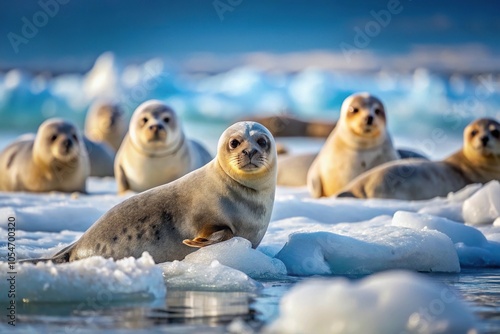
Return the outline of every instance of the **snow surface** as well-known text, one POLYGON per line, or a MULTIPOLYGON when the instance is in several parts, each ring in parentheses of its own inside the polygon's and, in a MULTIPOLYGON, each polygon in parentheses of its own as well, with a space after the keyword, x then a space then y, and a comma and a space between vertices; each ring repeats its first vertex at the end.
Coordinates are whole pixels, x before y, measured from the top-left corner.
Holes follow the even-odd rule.
POLYGON ((283 297, 280 303, 280 317, 263 332, 270 333, 382 333, 475 333, 476 321, 471 311, 450 288, 434 283, 420 274, 398 271, 392 271, 372 275, 359 281, 352 282, 344 278, 326 279, 311 279, 297 285, 283 297))

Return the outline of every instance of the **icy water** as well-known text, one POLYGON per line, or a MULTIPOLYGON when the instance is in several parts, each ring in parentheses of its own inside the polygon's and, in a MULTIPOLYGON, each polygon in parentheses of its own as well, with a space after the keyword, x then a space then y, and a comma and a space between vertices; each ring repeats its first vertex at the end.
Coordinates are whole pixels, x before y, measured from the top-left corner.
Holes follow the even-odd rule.
MULTIPOLYGON (((178 290, 168 290, 166 299, 148 302, 121 304, 109 304, 104 301, 92 300, 76 304, 19 304, 16 332, 25 333, 91 333, 96 331, 117 332, 131 331, 136 332, 158 332, 181 333, 195 332, 204 333, 249 333, 258 332, 267 324, 278 316, 280 299, 294 284, 303 278, 290 277, 286 280, 274 281, 262 281, 264 287, 256 292, 225 292, 178 290)), ((459 291, 481 321, 479 329, 483 333, 500 333, 500 269, 475 270, 465 269, 459 274, 428 274, 433 280, 446 284, 459 291)), ((0 330, 7 333, 10 329, 3 323, 0 330)))

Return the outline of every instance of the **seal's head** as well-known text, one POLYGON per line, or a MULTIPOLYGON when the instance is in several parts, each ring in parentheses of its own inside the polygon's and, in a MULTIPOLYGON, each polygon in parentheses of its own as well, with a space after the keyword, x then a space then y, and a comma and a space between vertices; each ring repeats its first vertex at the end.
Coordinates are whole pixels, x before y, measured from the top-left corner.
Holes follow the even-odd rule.
POLYGON ((338 125, 344 133, 349 135, 350 139, 364 146, 378 145, 385 140, 386 132, 386 117, 384 105, 379 99, 368 93, 357 93, 346 98, 343 103, 341 109, 340 121, 338 125))
POLYGON ((226 129, 219 139, 218 146, 217 160, 225 173, 239 183, 247 187, 257 190, 270 187, 275 187, 276 181, 276 166, 277 160, 276 145, 273 137, 269 130, 259 123, 253 122, 238 122, 226 129))
POLYGON ((99 101, 93 104, 89 110, 87 117, 86 124, 86 130, 91 127, 98 133, 104 136, 115 131, 119 131, 124 123, 124 115, 123 111, 117 103, 99 101))
POLYGON ((176 113, 169 107, 160 101, 156 100, 149 100, 138 106, 133 115, 129 127, 129 132, 130 138, 134 146, 138 148, 142 151, 149 154, 168 154, 175 151, 184 139, 182 130, 178 121, 176 113))
POLYGON ((482 163, 490 161, 492 162, 499 163, 500 159, 500 124, 495 120, 487 118, 481 118, 470 123, 464 130, 464 144, 463 151, 468 160, 482 163))
POLYGON ((49 119, 42 123, 39 128, 35 139, 33 152, 34 158, 38 161, 43 161, 47 166, 56 161, 66 163, 77 160, 80 154, 86 154, 82 139, 80 134, 76 127, 70 122, 60 119, 49 119))

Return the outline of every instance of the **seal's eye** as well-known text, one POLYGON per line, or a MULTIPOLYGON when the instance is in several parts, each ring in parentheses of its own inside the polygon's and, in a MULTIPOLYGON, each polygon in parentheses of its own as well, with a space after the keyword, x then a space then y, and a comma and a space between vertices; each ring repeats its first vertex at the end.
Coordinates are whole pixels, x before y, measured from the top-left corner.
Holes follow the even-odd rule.
POLYGON ((500 131, 497 129, 495 129, 490 132, 492 136, 498 139, 500 136, 500 131))
POLYGON ((148 121, 148 119, 149 118, 145 117, 141 119, 141 126, 145 125, 148 121))
POLYGON ((230 148, 233 149, 234 149, 240 145, 240 142, 238 140, 234 139, 232 139, 229 143, 230 148))
POLYGON ((382 113, 381 109, 377 108, 378 109, 374 109, 376 110, 374 111, 376 115, 380 115, 382 113))
POLYGON ((50 140, 53 142, 57 139, 57 135, 55 134, 51 136, 50 140))
POLYGON ((164 123, 169 123, 170 122, 170 118, 168 117, 164 117, 163 120, 164 123))
POLYGON ((72 135, 73 141, 74 139, 77 143, 78 139, 76 134, 75 134, 72 135))
POLYGON ((359 108, 355 107, 351 107, 350 110, 351 113, 358 113, 359 112, 359 108))
POLYGON ((266 147, 267 143, 267 142, 264 138, 260 138, 257 140, 257 144, 263 148, 266 147))
POLYGON ((473 137, 475 136, 479 133, 478 132, 477 130, 472 130, 470 134, 472 138, 473 137))

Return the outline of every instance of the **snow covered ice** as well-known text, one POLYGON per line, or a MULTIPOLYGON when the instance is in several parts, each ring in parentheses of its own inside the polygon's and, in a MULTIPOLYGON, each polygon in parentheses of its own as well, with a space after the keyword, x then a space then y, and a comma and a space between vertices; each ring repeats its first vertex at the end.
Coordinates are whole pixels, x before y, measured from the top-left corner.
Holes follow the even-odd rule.
POLYGON ((393 225, 398 226, 407 227, 422 231, 433 230, 439 231, 449 237, 455 246, 462 267, 500 267, 500 243, 493 241, 488 241, 484 235, 480 231, 473 227, 449 220, 445 218, 406 212, 397 212, 394 216, 393 221, 393 225))
MULTIPOLYGON (((482 193, 491 194, 492 184, 470 187, 447 197, 417 202, 390 200, 324 199, 314 200, 309 198, 305 189, 278 188, 273 216, 266 234, 258 249, 252 249, 248 240, 236 238, 198 250, 182 261, 156 265, 162 282, 171 287, 218 291, 251 291, 258 288, 260 279, 279 279, 288 274, 306 276, 321 274, 367 274, 390 269, 404 269, 427 272, 459 272, 461 267, 500 267, 500 227, 492 225, 468 226, 467 215, 455 214, 474 196, 482 193), (431 211, 433 215, 422 213, 431 211)), ((0 194, 0 209, 6 215, 15 217, 18 224, 16 250, 19 258, 46 257, 76 240, 104 212, 126 198, 115 195, 116 186, 111 179, 90 179, 89 194, 76 196, 58 193, 49 194, 7 193, 0 194)), ((60 301, 83 298, 93 274, 101 285, 114 270, 123 271, 121 263, 99 258, 95 258, 68 264, 62 267, 45 264, 34 266, 27 265, 23 275, 42 278, 38 281, 30 277, 31 284, 23 297, 31 301, 56 300, 60 301), (53 283, 55 279, 62 280, 57 293, 43 286, 53 283), (85 274, 84 268, 90 268, 94 266, 108 268, 101 272, 85 274), (67 278, 73 275, 80 278, 70 285, 67 278), (59 274, 54 278, 50 276, 54 270, 59 274)), ((137 291, 124 287, 127 278, 120 281, 117 277, 116 290, 109 290, 119 298, 126 292, 132 295, 146 291, 153 296, 161 296, 159 288, 150 291, 136 284, 137 291)), ((150 273, 137 269, 136 277, 144 276, 145 282, 157 276, 149 265, 146 257, 136 263, 129 259, 130 267, 149 268, 150 273)), ((479 200, 474 209, 489 213, 491 202, 479 200)), ((6 234, 5 222, 1 222, 0 233, 6 234)))
POLYGON ((465 220, 470 224, 478 225, 485 224, 490 224, 494 222, 494 220, 500 217, 500 183, 496 180, 495 180, 488 183, 464 202, 463 209, 463 215, 465 220))
POLYGON ((387 227, 371 228, 369 233, 357 233, 352 236, 342 235, 326 232, 299 233, 291 235, 289 241, 277 255, 287 266, 289 274, 307 276, 318 274, 326 275, 337 274, 369 274, 375 272, 394 268, 433 272, 459 272, 460 268, 457 256, 452 243, 444 234, 434 231, 415 231, 410 229, 387 227))
POLYGON ((160 265, 162 269, 166 284, 171 289, 181 289, 199 291, 254 291, 261 287, 261 284, 251 278, 241 271, 225 266, 215 260, 207 264, 190 263, 183 261, 166 262, 160 265))
POLYGON ((239 237, 236 237, 224 242, 207 247, 202 248, 186 257, 182 262, 196 264, 209 264, 213 261, 217 261, 221 264, 238 270, 253 278, 259 279, 272 278, 276 278, 287 274, 285 266, 279 259, 272 258, 251 247, 251 243, 247 240, 239 237))
MULTIPOLYGON (((86 301, 91 296, 107 303, 128 300, 165 298, 166 288, 163 280, 161 268, 156 267, 150 254, 144 253, 140 259, 126 258, 116 261, 99 257, 93 257, 65 264, 55 265, 51 262, 34 264, 28 263, 16 263, 16 279, 18 299, 24 302, 71 302, 86 301)), ((0 262, 0 269, 2 273, 10 272, 8 262, 0 262)), ((0 285, 1 291, 8 291, 8 281, 3 276, 0 285)), ((0 294, 0 301, 6 301, 7 294, 0 294)))

